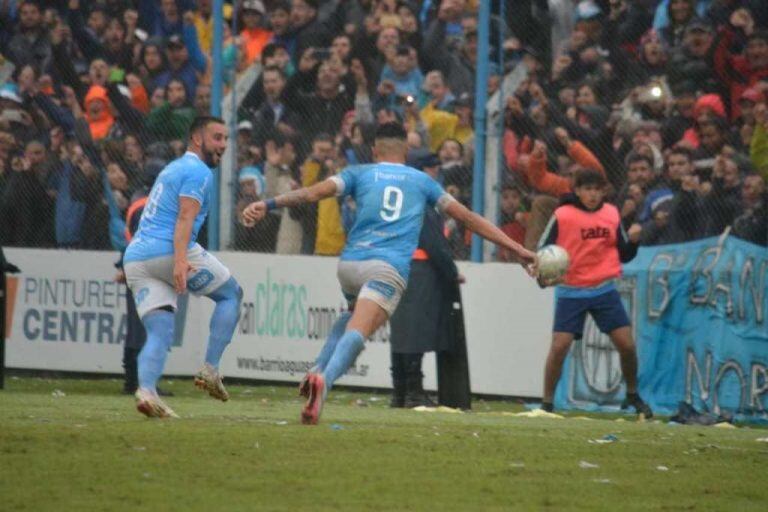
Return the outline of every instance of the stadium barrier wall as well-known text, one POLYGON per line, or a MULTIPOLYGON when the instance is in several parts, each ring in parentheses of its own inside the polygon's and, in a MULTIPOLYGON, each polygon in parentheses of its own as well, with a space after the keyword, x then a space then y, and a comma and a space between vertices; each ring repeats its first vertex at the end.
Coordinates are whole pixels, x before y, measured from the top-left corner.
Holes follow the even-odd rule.
MULTIPOLYGON (((104 373, 121 373, 122 344, 125 334, 125 287, 114 282, 116 254, 104 252, 7 249, 7 257, 21 266, 23 273, 10 279, 9 308, 10 329, 7 348, 7 367, 14 368, 104 373)), ((239 327, 222 361, 223 375, 255 380, 298 381, 319 351, 327 333, 345 303, 336 279, 336 258, 225 252, 217 253, 245 289, 239 327)), ((472 386, 474 393, 535 397, 540 394, 543 362, 547 350, 552 318, 552 291, 542 290, 516 265, 459 263, 468 282, 462 287, 472 386)), ((190 300, 181 344, 173 347, 165 370, 168 375, 191 375, 198 370, 204 355, 213 302, 197 298, 190 300)), ((355 367, 339 381, 344 385, 387 388, 391 386, 388 331, 385 327, 370 340, 355 367)), ((432 354, 424 364, 426 388, 435 389, 435 362, 432 354)))

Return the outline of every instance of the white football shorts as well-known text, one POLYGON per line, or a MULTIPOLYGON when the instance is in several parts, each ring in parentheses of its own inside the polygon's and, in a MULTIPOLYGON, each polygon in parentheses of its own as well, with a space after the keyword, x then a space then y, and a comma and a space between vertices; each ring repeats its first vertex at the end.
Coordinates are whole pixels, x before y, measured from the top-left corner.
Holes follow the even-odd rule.
POLYGON ((371 300, 385 310, 390 317, 394 313, 405 290, 407 283, 392 265, 381 260, 353 261, 340 260, 338 265, 337 274, 343 292, 348 301, 352 303, 361 298, 371 300))
MULTIPOLYGON (((177 299, 173 277, 174 255, 168 255, 141 261, 127 262, 124 267, 127 284, 133 294, 139 316, 142 317, 151 310, 166 306, 176 309, 177 299)), ((187 251, 187 258, 193 270, 189 275, 187 281, 187 288, 190 293, 200 296, 208 295, 230 279, 232 273, 217 258, 206 251, 198 243, 187 251)))

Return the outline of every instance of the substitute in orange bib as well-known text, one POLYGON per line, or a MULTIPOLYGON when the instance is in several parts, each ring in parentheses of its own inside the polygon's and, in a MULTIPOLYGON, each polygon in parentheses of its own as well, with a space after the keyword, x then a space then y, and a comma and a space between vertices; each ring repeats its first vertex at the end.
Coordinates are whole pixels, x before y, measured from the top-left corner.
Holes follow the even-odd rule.
POLYGON ((557 282, 539 282, 543 286, 556 285, 556 303, 552 342, 545 366, 544 390, 542 408, 551 412, 556 385, 560 377, 563 363, 573 340, 581 338, 587 313, 591 315, 601 331, 609 336, 618 351, 628 392, 621 408, 634 407, 637 413, 649 418, 653 413, 637 393, 637 356, 629 320, 614 282, 621 274, 621 263, 630 261, 637 254, 638 242, 642 228, 637 224, 631 226, 628 233, 624 231, 617 208, 604 202, 607 180, 599 171, 587 169, 579 172, 575 178, 574 193, 563 197, 540 240, 539 248, 554 243, 567 250, 571 263, 567 274, 557 282))

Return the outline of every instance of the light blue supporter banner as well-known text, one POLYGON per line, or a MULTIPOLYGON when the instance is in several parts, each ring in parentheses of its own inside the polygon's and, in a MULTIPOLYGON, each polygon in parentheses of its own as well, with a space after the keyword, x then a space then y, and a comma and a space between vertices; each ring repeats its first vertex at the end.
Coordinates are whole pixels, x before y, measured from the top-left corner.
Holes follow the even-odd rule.
MULTIPOLYGON (((624 276, 617 285, 632 323, 639 359, 639 392, 658 414, 674 414, 680 403, 686 401, 701 411, 730 414, 749 420, 767 420, 768 402, 768 249, 731 237, 721 237, 680 244, 641 248, 635 259, 624 267, 624 276)), ((561 409, 616 410, 624 398, 625 390, 618 355, 607 337, 599 332, 592 319, 588 317, 583 339, 574 343, 565 363, 555 398, 556 407, 561 409)))

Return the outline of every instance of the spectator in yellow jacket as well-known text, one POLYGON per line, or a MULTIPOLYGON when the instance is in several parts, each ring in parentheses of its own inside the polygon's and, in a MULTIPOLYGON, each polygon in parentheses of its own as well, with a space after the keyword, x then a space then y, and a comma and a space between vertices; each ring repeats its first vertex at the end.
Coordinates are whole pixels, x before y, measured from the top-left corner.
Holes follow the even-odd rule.
MULTIPOLYGON (((302 206, 303 211, 300 218, 304 232, 303 252, 331 256, 340 254, 346 240, 346 236, 343 226, 339 198, 331 197, 319 201, 314 209, 311 204, 302 206)), ((319 182, 336 173, 341 167, 336 159, 337 152, 333 138, 327 134, 319 134, 313 140, 311 153, 304 163, 301 168, 301 183, 304 188, 319 182)))

